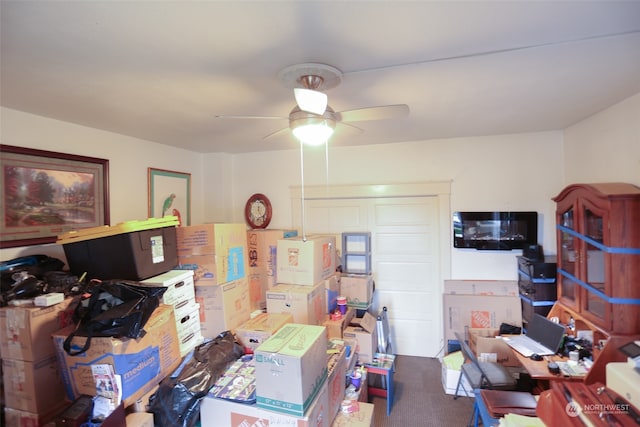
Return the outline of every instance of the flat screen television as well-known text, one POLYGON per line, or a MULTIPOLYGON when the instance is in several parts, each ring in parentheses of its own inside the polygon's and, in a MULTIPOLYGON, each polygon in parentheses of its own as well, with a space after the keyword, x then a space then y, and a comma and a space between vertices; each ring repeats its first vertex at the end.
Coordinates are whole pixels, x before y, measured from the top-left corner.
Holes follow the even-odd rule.
POLYGON ((537 244, 537 232, 538 216, 537 212, 523 211, 519 212, 453 212, 453 239, 455 248, 471 248, 479 250, 503 250, 522 249, 528 246, 537 244))

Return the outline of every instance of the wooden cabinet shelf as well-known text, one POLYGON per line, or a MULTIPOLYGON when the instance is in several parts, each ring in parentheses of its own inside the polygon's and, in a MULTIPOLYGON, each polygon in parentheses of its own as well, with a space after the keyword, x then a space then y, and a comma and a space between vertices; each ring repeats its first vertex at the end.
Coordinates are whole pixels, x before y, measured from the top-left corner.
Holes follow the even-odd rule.
POLYGON ((576 184, 568 186, 552 199, 557 203, 556 216, 557 237, 558 299, 547 317, 557 317, 563 325, 575 324, 575 331, 590 331, 593 335, 593 365, 585 378, 585 383, 606 382, 606 363, 618 361, 625 362, 627 357, 618 349, 623 345, 640 338, 640 188, 632 184, 620 183, 600 183, 596 184, 576 184))
POLYGON ((621 183, 602 183, 598 184, 575 184, 567 187, 553 199, 557 204, 556 212, 558 280, 558 301, 594 325, 609 333, 618 335, 640 334, 640 188, 631 184, 621 183))

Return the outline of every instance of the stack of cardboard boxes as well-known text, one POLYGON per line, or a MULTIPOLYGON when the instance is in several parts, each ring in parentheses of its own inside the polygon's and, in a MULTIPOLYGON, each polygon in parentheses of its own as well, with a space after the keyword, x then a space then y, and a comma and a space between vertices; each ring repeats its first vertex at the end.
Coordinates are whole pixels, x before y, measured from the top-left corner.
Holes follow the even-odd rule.
POLYGON ((54 416, 56 412, 66 405, 65 390, 59 372, 54 345, 50 335, 65 326, 69 320, 63 315, 70 302, 68 298, 64 302, 48 307, 25 306, 5 307, 0 310, 0 353, 2 360, 3 381, 4 385, 5 419, 7 425, 41 425, 54 416))
POLYGON ((185 356, 198 345, 202 343, 204 339, 201 330, 199 310, 200 305, 196 303, 195 294, 195 289, 192 270, 171 270, 167 272, 139 282, 144 286, 161 287, 167 288, 162 297, 162 303, 173 307, 174 314, 180 352, 181 357, 185 356))
POLYGON ((377 351, 378 334, 376 319, 367 312, 372 303, 374 287, 371 259, 371 232, 344 232, 341 236, 342 266, 343 272, 340 285, 340 296, 346 299, 348 307, 362 313, 362 318, 356 319, 355 324, 350 324, 354 320, 349 320, 349 324, 344 325, 343 336, 356 341, 359 359, 360 363, 371 363, 374 355, 377 351))
POLYGON ((212 339, 222 332, 235 329, 250 318, 251 310, 251 300, 249 292, 248 268, 247 230, 245 224, 203 224, 199 225, 177 227, 177 248, 179 268, 194 271, 195 297, 200 309, 200 324, 203 337, 212 339))
MULTIPOLYGON (((122 408, 137 406, 152 394, 161 380, 171 374, 198 344, 227 330, 233 331, 247 353, 253 353, 256 365, 256 405, 247 405, 207 396, 202 402, 202 425, 230 426, 253 425, 279 425, 292 422, 300 426, 330 426, 340 410, 348 383, 347 372, 354 367, 360 349, 365 359, 374 352, 375 330, 367 316, 362 319, 356 317, 357 306, 351 306, 341 320, 329 318, 336 312, 338 295, 342 293, 335 236, 312 236, 300 240, 292 230, 247 230, 245 224, 206 224, 178 227, 164 219, 93 230, 60 239, 71 265, 104 280, 108 268, 92 266, 101 259, 83 259, 86 254, 98 251, 119 252, 119 245, 126 244, 134 254, 129 258, 130 265, 118 267, 124 275, 116 279, 139 281, 143 285, 167 287, 162 302, 145 325, 145 335, 137 340, 93 336, 89 350, 71 357, 63 348, 63 342, 73 329, 67 309, 71 299, 51 307, 8 307, 0 310, 0 347, 4 377, 7 425, 43 425, 81 396, 97 394, 91 370, 93 363, 110 364, 122 380, 122 408), (369 336, 366 344, 356 335, 351 341, 345 333, 353 321, 369 336)), ((373 412, 368 403, 360 402, 363 417, 348 417, 354 426, 371 426, 373 412)), ((75 336, 73 345, 80 348, 87 338, 75 336)))
MULTIPOLYGON (((263 263, 262 283, 253 289, 264 289, 265 311, 235 329, 236 336, 248 353, 254 353, 256 404, 238 403, 208 394, 201 402, 201 422, 203 426, 223 426, 268 425, 331 426, 345 397, 348 364, 355 365, 357 341, 344 342, 343 332, 355 315, 355 308, 350 308, 346 315, 329 328, 325 327, 331 313, 335 312, 337 297, 340 291, 340 274, 336 271, 340 261, 337 255, 335 236, 310 236, 304 239, 293 237, 285 238, 286 230, 250 230, 248 236, 252 268, 256 269, 263 263), (276 274, 267 276, 265 270, 276 274), (268 277, 269 282, 264 283, 264 277, 268 277)), ((357 426, 371 426, 372 410, 370 415, 357 426)), ((363 413, 367 412, 367 403, 362 402, 363 413)), ((258 275, 257 269, 251 274, 258 275)))
MULTIPOLYGON (((110 363, 122 380, 122 408, 135 402, 139 397, 150 391, 179 365, 181 359, 174 306, 161 304, 145 325, 145 336, 138 340, 125 340, 108 337, 93 337, 88 350, 75 356, 70 356, 63 348, 63 343, 72 330, 72 297, 49 307, 38 307, 23 300, 24 305, 5 307, 0 310, 0 335, 5 391, 5 420, 8 425, 23 425, 42 426, 58 417, 71 403, 82 395, 96 395, 96 386, 90 367, 96 363, 110 363)), ((97 227, 65 233, 58 238, 58 243, 63 246, 71 272, 77 276, 88 279, 137 281, 165 273, 177 265, 176 244, 176 217, 167 217, 142 221, 130 221, 111 226, 97 227)), ((75 337, 71 344, 73 349, 82 347, 87 338, 75 337)), ((123 416, 125 411, 114 411, 123 416)))
POLYGON ((247 231, 247 240, 249 261, 248 266, 249 270, 248 273, 250 293, 250 300, 251 310, 266 310, 266 292, 272 288, 277 284, 277 259, 276 257, 278 240, 295 237, 297 236, 297 231, 293 230, 271 229, 253 229, 247 231))

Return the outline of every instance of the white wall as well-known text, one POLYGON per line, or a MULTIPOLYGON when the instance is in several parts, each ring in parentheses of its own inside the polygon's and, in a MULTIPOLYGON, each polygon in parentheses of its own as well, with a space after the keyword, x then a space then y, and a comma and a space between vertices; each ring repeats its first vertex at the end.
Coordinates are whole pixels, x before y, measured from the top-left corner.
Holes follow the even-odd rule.
MULTIPOLYGON (((452 180, 451 210, 537 210, 542 217, 539 239, 547 254, 555 253, 554 206, 551 200, 565 185, 575 182, 626 181, 640 186, 640 93, 563 131, 411 142, 362 147, 330 148, 327 177, 324 148, 305 151, 305 185, 395 183, 452 180)), ((289 188, 300 185, 300 152, 295 150, 235 155, 194 153, 143 140, 44 118, 1 107, 0 112, 0 143, 110 159, 111 224, 147 216, 147 166, 192 173, 192 223, 211 222, 243 222, 244 202, 252 193, 261 192, 269 196, 274 206, 274 216, 271 227, 290 227, 292 223, 289 188)), ((452 250, 452 277, 459 279, 516 279, 513 257, 520 252, 452 250)), ((0 260, 34 253, 60 254, 62 249, 57 245, 0 249, 0 260)))
MULTIPOLYGON (((451 211, 536 210, 541 215, 539 240, 547 253, 555 253, 554 205, 551 199, 562 188, 562 132, 545 132, 528 134, 449 139, 357 147, 329 149, 328 178, 325 148, 307 149, 304 157, 305 185, 346 184, 384 184, 435 181, 452 181, 451 211)), ((292 222, 288 188, 301 184, 299 150, 277 152, 255 153, 235 156, 234 183, 236 197, 233 201, 234 220, 242 222, 242 209, 247 198, 255 192, 262 192, 270 198, 274 207, 274 215, 271 227, 292 227, 292 222)), ((514 257, 522 251, 488 251, 452 249, 452 277, 458 279, 513 279, 517 277, 514 257)))
MULTIPOLYGON (((192 223, 203 222, 204 204, 202 200, 203 176, 202 156, 196 153, 139 139, 41 117, 5 108, 0 108, 0 142, 3 144, 108 159, 110 180, 110 217, 112 225, 125 221, 132 220, 146 219, 148 213, 147 200, 147 168, 151 167, 178 171, 192 174, 192 223)), ((65 260, 61 245, 36 246, 4 249, 0 250, 0 259, 4 260, 35 253, 44 253, 65 260)))
POLYGON ((640 186, 640 92, 615 105, 575 125, 565 129, 564 136, 565 154, 564 159, 565 183, 614 182, 627 182, 640 186))

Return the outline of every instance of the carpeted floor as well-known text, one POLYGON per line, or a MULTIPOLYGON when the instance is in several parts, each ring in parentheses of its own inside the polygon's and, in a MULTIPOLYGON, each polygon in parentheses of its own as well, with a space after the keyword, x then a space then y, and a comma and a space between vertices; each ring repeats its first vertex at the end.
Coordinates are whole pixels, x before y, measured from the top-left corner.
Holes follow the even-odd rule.
POLYGON ((428 358, 408 356, 397 356, 396 360, 395 381, 395 399, 390 416, 386 416, 386 399, 379 397, 371 397, 371 402, 375 404, 374 417, 374 427, 461 427, 466 426, 473 408, 473 398, 460 397, 455 401, 452 395, 445 394, 442 386, 440 361, 436 358, 428 358))

